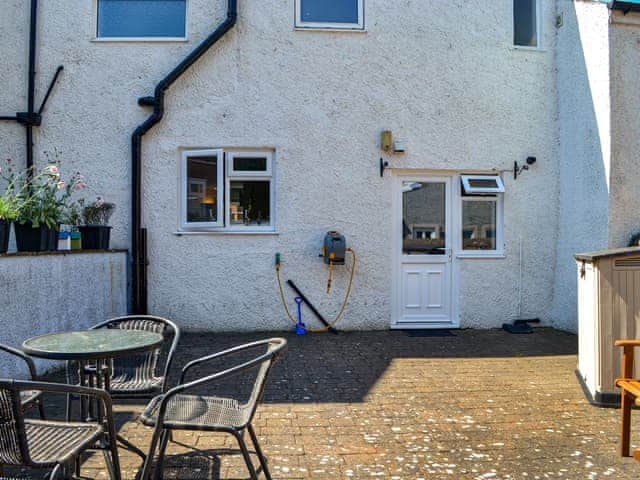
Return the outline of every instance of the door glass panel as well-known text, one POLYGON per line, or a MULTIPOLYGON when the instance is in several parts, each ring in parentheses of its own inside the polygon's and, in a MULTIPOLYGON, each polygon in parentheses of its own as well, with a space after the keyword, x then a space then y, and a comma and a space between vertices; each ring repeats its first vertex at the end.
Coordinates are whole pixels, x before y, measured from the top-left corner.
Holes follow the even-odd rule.
POLYGON ((446 241, 446 183, 403 182, 402 186, 403 194, 403 223, 402 227, 403 249, 403 254, 438 255, 445 255, 446 241))

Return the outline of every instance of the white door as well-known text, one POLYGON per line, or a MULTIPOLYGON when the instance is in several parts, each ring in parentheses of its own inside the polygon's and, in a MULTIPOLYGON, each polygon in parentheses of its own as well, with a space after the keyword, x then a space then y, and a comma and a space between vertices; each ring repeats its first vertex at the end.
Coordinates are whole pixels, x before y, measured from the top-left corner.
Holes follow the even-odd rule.
POLYGON ((450 177, 399 177, 396 190, 396 202, 397 208, 395 230, 397 258, 399 264, 396 270, 396 296, 393 328, 444 328, 457 326, 452 301, 453 297, 452 246, 452 186, 450 177))

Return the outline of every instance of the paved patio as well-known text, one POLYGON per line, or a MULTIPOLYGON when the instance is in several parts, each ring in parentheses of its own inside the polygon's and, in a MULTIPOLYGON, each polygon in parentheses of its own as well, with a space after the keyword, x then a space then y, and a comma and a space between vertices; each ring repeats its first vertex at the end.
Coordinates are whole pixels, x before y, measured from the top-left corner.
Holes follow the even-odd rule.
MULTIPOLYGON (((454 331, 454 336, 416 337, 397 331, 289 337, 290 345, 286 358, 274 370, 255 424, 275 478, 504 479, 594 479, 598 478, 637 479, 640 475, 640 464, 617 456, 618 410, 592 407, 585 399, 574 374, 577 358, 577 336, 549 329, 538 329, 534 335, 510 335, 501 331, 454 331)), ((169 446, 164 478, 188 479, 216 478, 229 479, 249 477, 232 437, 205 433, 181 433, 176 436, 177 443, 169 446)), ((176 367, 188 360, 269 334, 185 334, 176 367)), ((150 441, 150 430, 134 421, 143 404, 126 404, 116 407, 120 432, 144 450, 150 441)), ((82 474, 106 479, 101 454, 87 460, 82 474)), ((138 458, 122 450, 123 478, 134 478, 140 463, 138 458)), ((250 381, 220 385, 221 392, 248 391, 250 381)), ((640 440, 640 422, 632 438, 634 445, 640 440)))

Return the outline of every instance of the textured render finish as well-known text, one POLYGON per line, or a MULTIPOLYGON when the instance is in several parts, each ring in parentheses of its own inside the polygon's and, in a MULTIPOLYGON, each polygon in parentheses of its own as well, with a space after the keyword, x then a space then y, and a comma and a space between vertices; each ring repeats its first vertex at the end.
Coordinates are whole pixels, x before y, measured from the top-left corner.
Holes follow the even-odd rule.
MULTIPOLYGON (((144 139, 144 223, 150 230, 149 302, 151 312, 172 317, 185 327, 221 330, 289 328, 278 299, 273 268, 273 253, 283 252, 283 277, 292 278, 329 318, 337 310, 348 274, 338 268, 333 296, 323 294, 327 271, 317 257, 325 230, 339 228, 360 255, 353 296, 340 328, 388 328, 391 322, 392 244, 392 172, 380 179, 377 172, 379 132, 388 128, 407 143, 407 155, 387 157, 394 168, 456 171, 508 169, 532 154, 540 161, 516 182, 505 172, 505 259, 458 261, 461 326, 494 327, 518 316, 519 240, 523 245, 522 316, 551 321, 558 211, 557 116, 555 67, 555 3, 545 0, 543 16, 544 50, 532 51, 512 48, 512 2, 430 2, 429 10, 420 2, 367 1, 367 33, 298 32, 293 30, 293 0, 240 1, 239 24, 168 92, 166 120, 144 139), (226 147, 268 147, 276 150, 277 236, 177 236, 178 164, 181 148, 226 147)), ((39 98, 57 64, 65 64, 65 71, 47 109, 43 128, 37 138, 39 151, 60 148, 69 168, 85 171, 94 191, 119 205, 114 218, 113 247, 128 247, 130 180, 130 133, 149 113, 135 104, 224 16, 224 1, 190 0, 189 42, 167 43, 123 42, 92 42, 94 16, 92 2, 42 2, 39 98)), ((26 24, 23 1, 8 0, 0 27, 12 41, 5 46, 13 59, 7 71, 0 72, 0 80, 16 91, 0 91, 0 105, 10 110, 22 109, 26 24)), ((0 124, 1 147, 11 155, 22 155, 23 132, 17 126, 0 124)))
POLYGON ((317 257, 324 233, 333 227, 342 231, 360 256, 353 295, 341 328, 388 328, 391 320, 392 246, 392 173, 380 179, 377 171, 379 132, 387 127, 407 142, 408 154, 388 157, 392 166, 405 169, 458 170, 508 169, 531 154, 541 159, 539 163, 515 184, 506 173, 505 231, 506 259, 460 261, 461 326, 494 327, 517 316, 518 237, 524 238, 524 276, 523 315, 549 318, 553 273, 557 200, 556 170, 553 2, 544 3, 545 51, 512 50, 511 4, 481 1, 450 4, 433 1, 427 14, 419 2, 367 2, 367 34, 297 32, 292 29, 293 2, 240 2, 239 25, 169 92, 167 119, 145 141, 145 223, 150 230, 150 303, 152 311, 175 318, 186 327, 221 330, 289 328, 278 299, 272 256, 277 250, 283 254, 283 277, 292 278, 330 319, 338 308, 347 273, 339 268, 333 296, 323 294, 327 270, 317 257), (176 236, 179 149, 217 146, 274 148, 276 152, 277 236, 176 236))
MULTIPOLYGON (((25 339, 38 335, 59 331, 80 330, 112 317, 126 314, 127 308, 126 278, 127 262, 127 253, 92 253, 86 254, 20 256, 0 257, 0 291, 3 299, 0 311, 0 342, 19 347, 25 339)), ((27 369, 3 352, 0 356, 0 379, 27 375, 27 369)), ((39 370, 50 367, 52 363, 45 361, 38 361, 39 370)))
POLYGON ((558 237, 553 310, 554 326, 577 332, 577 294, 576 267, 573 254, 605 248, 608 242, 607 233, 609 191, 608 186, 611 153, 610 138, 609 14, 606 4, 584 1, 559 0, 557 4, 558 15, 563 14, 563 26, 558 31, 556 57, 557 61, 559 146, 558 155, 560 184, 558 237))
POLYGON ((612 59, 611 63, 612 87, 612 151, 611 190, 609 208, 609 247, 626 247, 632 235, 640 231, 640 172, 638 168, 640 157, 640 119, 638 113, 640 109, 640 97, 638 93, 638 78, 640 78, 640 14, 630 14, 626 17, 618 12, 613 14, 611 30, 611 43, 612 59))

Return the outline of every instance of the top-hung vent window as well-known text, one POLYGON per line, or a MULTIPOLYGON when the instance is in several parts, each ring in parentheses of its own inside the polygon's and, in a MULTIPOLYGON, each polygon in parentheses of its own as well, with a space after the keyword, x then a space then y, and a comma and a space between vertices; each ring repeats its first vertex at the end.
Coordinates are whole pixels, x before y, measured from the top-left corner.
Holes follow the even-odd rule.
POLYGON ((542 0, 514 0, 513 4, 514 16, 514 45, 518 46, 533 47, 540 47, 540 4, 542 0))
POLYGON ((109 39, 184 39, 186 35, 186 0, 97 0, 97 37, 109 39))
POLYGON ((482 195, 504 193, 505 189, 501 176, 489 175, 461 175, 461 179, 463 188, 463 195, 482 195))
POLYGON ((296 0, 296 13, 295 24, 296 28, 323 29, 364 30, 364 0, 296 0))

